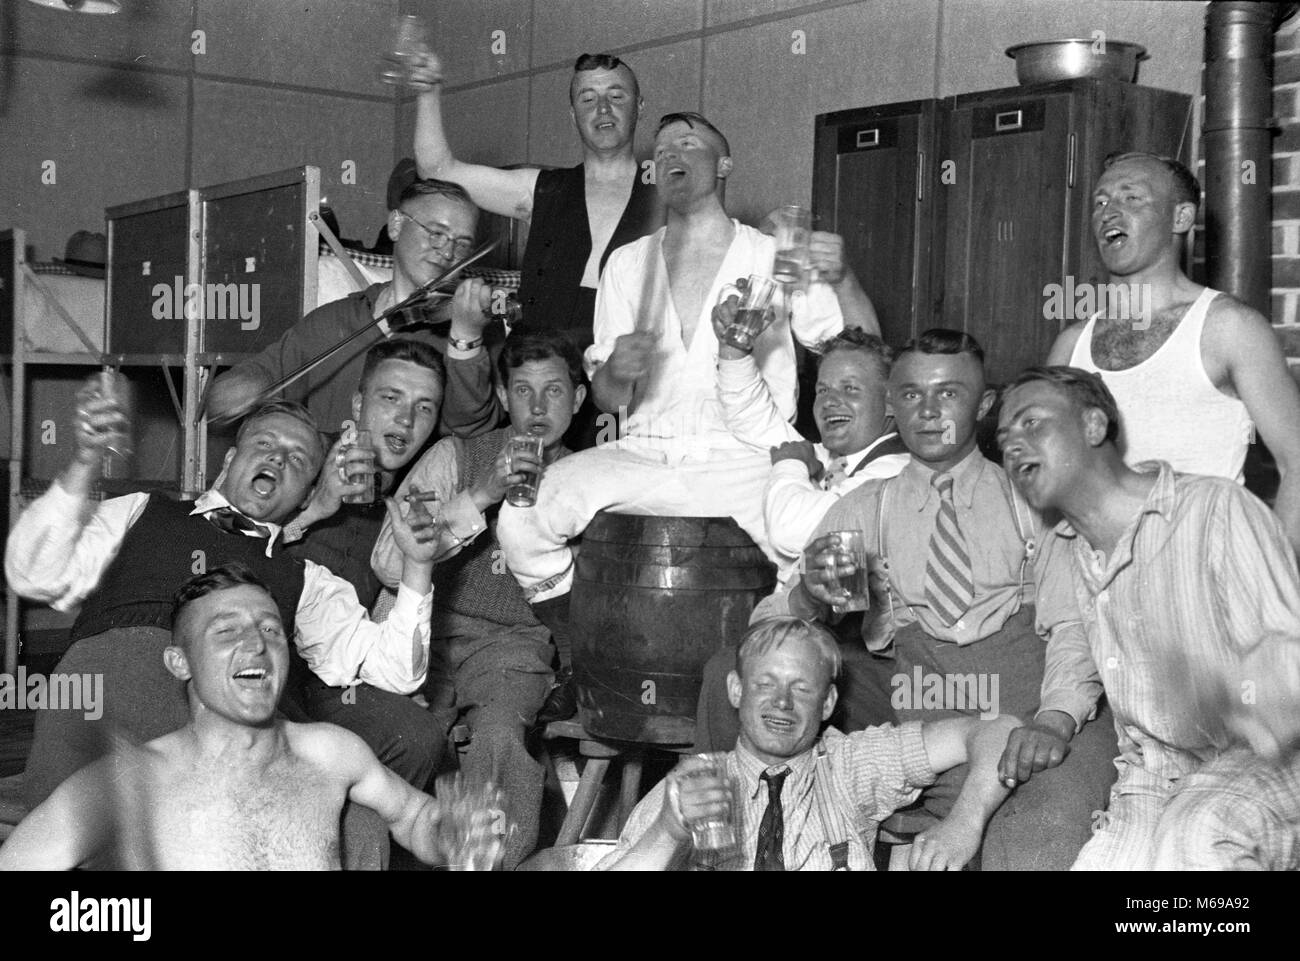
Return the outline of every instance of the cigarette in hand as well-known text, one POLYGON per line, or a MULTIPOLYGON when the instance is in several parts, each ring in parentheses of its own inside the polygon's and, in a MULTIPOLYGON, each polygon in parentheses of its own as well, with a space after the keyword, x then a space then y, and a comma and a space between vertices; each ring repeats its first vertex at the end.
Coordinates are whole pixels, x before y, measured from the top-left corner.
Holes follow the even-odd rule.
POLYGON ((425 492, 419 492, 406 495, 404 499, 407 503, 426 502, 440 500, 439 495, 433 491, 427 491, 425 492))

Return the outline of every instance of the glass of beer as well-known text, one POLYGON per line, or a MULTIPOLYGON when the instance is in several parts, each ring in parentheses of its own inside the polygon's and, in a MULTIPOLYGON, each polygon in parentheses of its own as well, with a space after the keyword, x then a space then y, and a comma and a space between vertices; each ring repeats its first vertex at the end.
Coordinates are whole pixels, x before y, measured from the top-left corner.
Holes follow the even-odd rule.
POLYGON ((532 452, 540 466, 544 450, 544 438, 537 435, 517 435, 508 441, 508 466, 511 473, 523 473, 524 481, 510 485, 507 489, 506 498, 511 505, 518 507, 531 507, 536 504, 542 471, 530 464, 520 464, 516 468, 514 456, 516 452, 532 452))
POLYGON ((727 775, 726 752, 712 752, 693 756, 701 763, 691 768, 684 776, 691 778, 717 778, 723 781, 730 796, 729 809, 725 814, 695 821, 690 824, 693 844, 697 851, 727 851, 735 848, 739 842, 737 832, 738 784, 727 775))
POLYGON ((752 350, 755 341, 768 324, 767 312, 778 286, 776 282, 770 278, 751 274, 743 286, 728 284, 723 287, 718 300, 719 305, 732 295, 739 297, 739 303, 735 317, 724 330, 723 342, 740 350, 752 350))
POLYGON ((102 475, 107 478, 113 476, 114 460, 121 460, 124 470, 133 452, 128 417, 128 401, 125 383, 113 369, 105 367, 101 372, 91 377, 85 386, 78 391, 78 396, 88 401, 113 400, 121 411, 123 418, 118 428, 106 427, 98 429, 97 434, 106 438, 110 442, 103 448, 102 475))
POLYGON ((410 79, 410 65, 414 58, 429 51, 428 26, 422 17, 414 15, 399 15, 392 18, 392 41, 382 58, 380 76, 381 82, 397 85, 406 85, 410 79))
POLYGON ((355 504, 373 504, 376 498, 375 467, 376 456, 370 430, 355 430, 355 436, 353 442, 345 447, 345 451, 354 448, 360 448, 369 452, 370 456, 365 463, 350 462, 345 465, 346 469, 345 478, 348 484, 365 484, 365 490, 359 493, 343 495, 341 499, 344 503, 355 504))
MULTIPOLYGON (((869 570, 865 534, 859 530, 845 530, 831 533, 839 542, 838 551, 851 555, 854 572, 849 575, 833 577, 825 584, 830 593, 847 593, 847 599, 832 606, 836 613, 869 610, 869 570)), ((805 572, 815 567, 816 552, 809 550, 805 552, 805 572)))
POLYGON ((772 216, 775 226, 776 250, 773 267, 773 277, 780 283, 789 285, 798 283, 810 263, 811 210, 797 205, 787 205, 778 209, 772 216))

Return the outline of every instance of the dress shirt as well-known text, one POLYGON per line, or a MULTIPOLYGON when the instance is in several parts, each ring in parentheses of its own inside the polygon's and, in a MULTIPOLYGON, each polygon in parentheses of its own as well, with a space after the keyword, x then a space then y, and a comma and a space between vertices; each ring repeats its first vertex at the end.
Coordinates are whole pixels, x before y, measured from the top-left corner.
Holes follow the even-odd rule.
MULTIPOLYGON (((617 337, 639 330, 655 333, 659 342, 650 373, 639 385, 635 405, 628 415, 624 437, 632 444, 692 454, 743 449, 744 445, 728 428, 715 382, 719 348, 710 317, 724 285, 751 275, 770 276, 776 241, 734 220, 734 237, 702 305, 690 345, 682 342, 682 321, 675 312, 662 250, 665 228, 612 252, 602 275, 597 298, 593 343, 583 357, 589 377, 611 356, 617 337)), ((826 283, 814 282, 806 295, 793 296, 789 319, 780 315, 756 340, 753 356, 782 420, 792 419, 796 409, 797 381, 793 335, 809 346, 835 335, 842 329, 843 319, 833 290, 826 283)))
MULTIPOLYGON (((1049 643, 1068 631, 1083 635, 1067 564, 1060 554, 1040 550, 1021 576, 1025 548, 1011 501, 1010 484, 1001 467, 990 462, 976 449, 948 472, 954 477, 953 499, 972 562, 974 602, 957 624, 949 626, 925 599, 925 571, 941 498, 929 483, 935 472, 913 458, 894 479, 869 481, 832 505, 811 539, 840 530, 863 530, 874 580, 887 576, 880 564, 878 520, 880 493, 887 483, 885 552, 890 563, 888 577, 894 593, 892 629, 916 622, 934 639, 966 645, 996 634, 1025 602, 1035 603, 1036 630, 1049 643)), ((884 648, 892 636, 891 624, 884 622, 871 647, 884 648)), ((1032 520, 1034 538, 1041 541, 1042 523, 1021 500, 1022 515, 1032 520)), ((872 606, 888 602, 873 591, 872 606)))
POLYGON ((1215 720, 1198 716, 1188 708, 1185 683, 1171 683, 1178 664, 1205 665, 1230 677, 1300 672, 1300 584, 1295 555, 1278 520, 1264 505, 1232 480, 1174 473, 1166 462, 1149 462, 1159 473, 1142 509, 1120 537, 1109 558, 1103 557, 1064 520, 1052 532, 1072 559, 1071 571, 1087 634, 1049 647, 1041 710, 1062 710, 1080 720, 1103 686, 1115 717, 1125 781, 1134 782, 1149 774, 1158 786, 1186 775, 1228 746, 1230 739, 1215 720))
MULTIPOLYGON (((423 492, 432 491, 438 493, 440 512, 436 515, 440 523, 438 534, 440 543, 436 556, 439 563, 451 558, 488 529, 486 518, 477 508, 469 491, 460 489, 460 466, 456 440, 450 436, 439 441, 417 461, 398 487, 393 497, 400 504, 413 485, 423 492)), ((395 587, 400 581, 403 556, 393 538, 390 518, 385 518, 372 553, 371 563, 377 577, 388 587, 395 587)), ((514 432, 510 427, 496 429, 503 444, 514 432)))
MULTIPOLYGON (((783 860, 787 871, 833 869, 828 843, 848 841, 850 870, 874 870, 872 854, 879 825, 895 811, 916 801, 921 789, 934 782, 935 774, 924 745, 920 721, 897 726, 884 725, 845 735, 831 726, 822 734, 827 758, 819 762, 813 748, 786 763, 769 768, 740 744, 726 755, 727 775, 739 784, 740 796, 737 848, 711 865, 716 870, 753 871, 758 831, 768 800, 767 784, 760 778, 765 770, 776 772, 787 766, 791 772, 782 787, 784 826, 783 860), (826 772, 832 779, 831 796, 850 809, 843 812, 851 831, 849 838, 828 838, 814 798, 814 778, 826 772)), ((596 868, 606 868, 624 856, 656 821, 664 800, 665 784, 661 780, 635 808, 614 849, 596 868)))
MULTIPOLYGON (((862 463, 876 447, 898 437, 892 432, 875 439, 867 448, 846 456, 846 474, 827 490, 811 480, 805 462, 793 459, 781 460, 773 465, 764 493, 763 514, 770 542, 780 557, 778 580, 782 585, 788 582, 820 521, 839 499, 871 480, 896 476, 910 460, 907 454, 887 454, 867 464, 862 463)), ((814 449, 820 461, 828 471, 835 457, 822 444, 815 444, 814 449)))
MULTIPOLYGON (((361 682, 406 695, 420 688, 427 670, 430 630, 431 592, 421 597, 405 585, 400 588, 393 611, 383 624, 373 624, 350 583, 313 561, 305 561, 303 590, 296 606, 294 643, 308 664, 327 685, 340 686, 361 682)), ((17 594, 65 612, 75 608, 93 592, 118 552, 127 531, 144 510, 150 495, 137 492, 98 503, 69 494, 57 480, 19 516, 7 543, 5 568, 9 583, 17 594)), ((230 505, 220 493, 211 489, 199 497, 191 514, 205 514, 230 505)), ((279 525, 260 522, 273 532, 267 543, 268 557, 280 529, 279 525)))

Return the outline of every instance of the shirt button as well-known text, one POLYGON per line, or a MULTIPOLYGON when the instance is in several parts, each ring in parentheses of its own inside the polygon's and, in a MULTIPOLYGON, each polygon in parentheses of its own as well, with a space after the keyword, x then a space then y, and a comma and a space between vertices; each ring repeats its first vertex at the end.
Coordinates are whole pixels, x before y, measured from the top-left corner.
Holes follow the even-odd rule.
POLYGON ((1117 658, 1113 656, 1106 659, 1106 665, 1108 669, 1113 670, 1117 668, 1119 663, 1117 658))

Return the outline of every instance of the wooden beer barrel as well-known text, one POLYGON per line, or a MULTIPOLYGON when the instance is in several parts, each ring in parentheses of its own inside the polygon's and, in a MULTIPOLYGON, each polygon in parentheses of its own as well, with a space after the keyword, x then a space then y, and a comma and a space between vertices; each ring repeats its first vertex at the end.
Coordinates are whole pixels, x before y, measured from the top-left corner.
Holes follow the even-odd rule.
POLYGON ((695 716, 704 663, 722 646, 736 647, 747 626, 754 605, 776 587, 776 571, 753 541, 731 518, 663 517, 601 512, 588 525, 576 562, 571 604, 574 670, 581 724, 591 736, 656 744, 693 744, 695 716))

